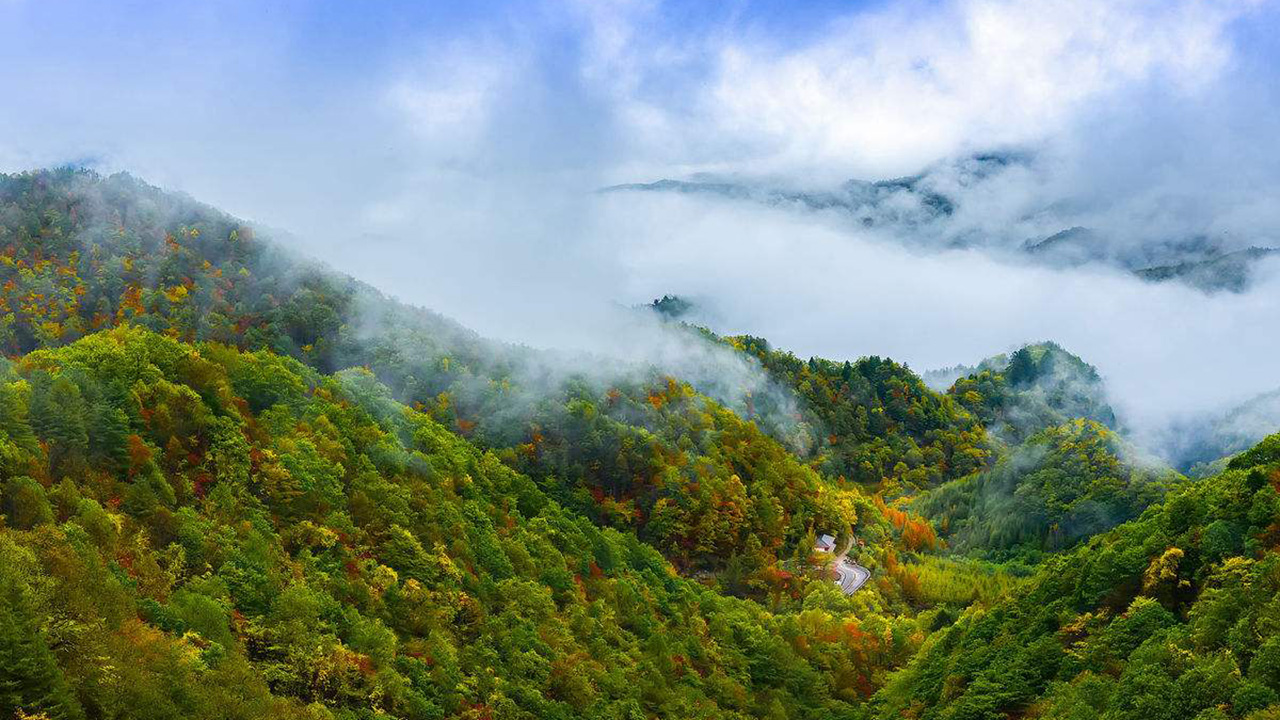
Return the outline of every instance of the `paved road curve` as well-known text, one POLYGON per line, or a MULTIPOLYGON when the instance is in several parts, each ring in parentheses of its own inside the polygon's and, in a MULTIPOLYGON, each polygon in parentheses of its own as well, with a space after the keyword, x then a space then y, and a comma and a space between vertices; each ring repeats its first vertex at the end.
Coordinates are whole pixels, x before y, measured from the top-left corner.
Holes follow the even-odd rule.
POLYGON ((863 586, 869 579, 871 574, 868 569, 847 559, 847 554, 853 543, 852 538, 844 549, 836 558, 833 566, 838 578, 837 583, 845 595, 851 595, 863 586))
POLYGON ((866 568, 841 557, 834 566, 838 578, 837 582, 843 592, 847 595, 851 595, 859 589, 870 577, 870 571, 866 568))

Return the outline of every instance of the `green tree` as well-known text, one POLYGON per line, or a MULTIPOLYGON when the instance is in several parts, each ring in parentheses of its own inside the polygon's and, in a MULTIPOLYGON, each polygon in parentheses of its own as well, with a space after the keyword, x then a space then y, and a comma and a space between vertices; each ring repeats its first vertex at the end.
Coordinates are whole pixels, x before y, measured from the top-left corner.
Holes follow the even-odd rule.
POLYGON ((10 479, 4 486, 4 510, 7 521, 11 526, 21 529, 30 529, 38 524, 52 522, 54 518, 44 487, 30 477, 16 477, 10 479))
POLYGON ((79 387, 66 375, 60 375, 46 383, 40 383, 36 386, 31 403, 31 423, 38 436, 48 444, 50 471, 53 476, 59 478, 64 474, 73 473, 82 467, 88 447, 88 436, 86 420, 86 406, 79 387))
POLYGON ((71 720, 84 717, 83 710, 72 695, 62 671, 48 646, 32 608, 25 587, 15 567, 0 563, 0 717, 16 717, 19 709, 31 714, 42 713, 60 720, 71 720))

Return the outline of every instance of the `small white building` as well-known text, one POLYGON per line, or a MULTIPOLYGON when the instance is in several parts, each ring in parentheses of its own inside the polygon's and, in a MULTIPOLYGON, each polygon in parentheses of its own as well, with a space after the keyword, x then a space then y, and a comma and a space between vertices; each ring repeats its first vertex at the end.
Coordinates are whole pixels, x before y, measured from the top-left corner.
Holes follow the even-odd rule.
POLYGON ((816 551, 831 553, 835 551, 835 538, 828 534, 824 534, 819 537, 815 546, 816 551))

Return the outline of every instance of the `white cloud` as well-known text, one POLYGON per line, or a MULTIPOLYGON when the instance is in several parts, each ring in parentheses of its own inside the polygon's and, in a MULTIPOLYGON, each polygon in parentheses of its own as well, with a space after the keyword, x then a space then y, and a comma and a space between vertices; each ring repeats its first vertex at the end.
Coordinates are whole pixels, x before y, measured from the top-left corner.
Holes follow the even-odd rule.
POLYGON ((1086 105, 1150 80, 1191 92, 1213 79, 1232 55, 1223 29, 1248 6, 1239 3, 1178 1, 1156 4, 1134 0, 1055 3, 1032 0, 960 0, 939 5, 912 3, 838 22, 818 41, 799 48, 776 48, 767 36, 714 34, 701 42, 714 57, 705 91, 695 89, 694 109, 667 108, 674 117, 655 123, 653 111, 635 114, 636 97, 622 106, 643 121, 639 127, 658 148, 670 148, 672 128, 680 128, 683 151, 721 169, 796 172, 841 165, 843 172, 886 174, 909 172, 930 161, 966 149, 1040 140, 1063 128, 1086 105))
POLYGON ((434 44, 411 63, 389 87, 386 96, 392 107, 404 115, 410 130, 427 143, 453 153, 466 150, 473 143, 482 138, 487 130, 494 105, 501 93, 514 83, 519 64, 509 49, 494 42, 455 42, 438 45, 434 44))

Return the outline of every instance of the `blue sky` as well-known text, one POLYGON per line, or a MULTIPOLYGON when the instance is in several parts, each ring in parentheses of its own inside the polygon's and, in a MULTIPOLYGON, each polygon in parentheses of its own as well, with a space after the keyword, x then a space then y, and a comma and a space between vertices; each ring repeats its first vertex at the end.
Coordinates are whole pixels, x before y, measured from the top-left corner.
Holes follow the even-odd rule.
POLYGON ((971 360, 1020 342, 1053 337, 1100 363, 1137 399, 1182 376, 1185 395, 1224 397, 1276 385, 1259 371, 1280 349, 1234 339, 1267 334, 1280 282, 1247 297, 1210 299, 1120 278, 1036 273, 958 254, 924 259, 887 249, 872 238, 833 236, 819 219, 756 215, 710 206, 611 207, 592 193, 604 184, 706 173, 815 187, 912 173, 940 160, 995 148, 1027 149, 1043 159, 1040 175, 971 204, 989 225, 1053 203, 1077 203, 1122 232, 1233 232, 1280 244, 1280 98, 1277 0, 934 0, 930 2, 551 0, 456 2, 113 2, 0 0, 0 170, 13 171, 70 162, 139 175, 280 231, 287 242, 407 299, 446 312, 485 332, 524 341, 581 341, 598 320, 582 311, 674 292, 717 296, 728 309, 725 330, 761 333, 799 351, 837 357, 884 353, 926 367, 971 360), (1207 377, 1205 347, 1231 348, 1233 384, 1207 377), (1176 320, 1194 330, 1153 335, 1142 330, 1176 320))

